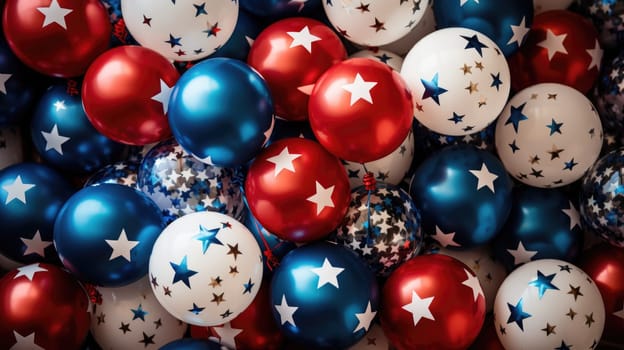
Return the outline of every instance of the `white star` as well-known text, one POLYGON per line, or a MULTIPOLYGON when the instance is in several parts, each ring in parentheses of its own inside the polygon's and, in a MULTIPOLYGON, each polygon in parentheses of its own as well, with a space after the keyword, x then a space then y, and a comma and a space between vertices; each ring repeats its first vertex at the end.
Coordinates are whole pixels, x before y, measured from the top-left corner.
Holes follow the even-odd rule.
POLYGON ((12 76, 12 74, 8 74, 0 73, 0 92, 1 92, 6 95, 7 94, 6 83, 12 76))
POLYGON ((402 310, 403 309, 411 313, 413 317, 413 322, 415 327, 417 325, 421 318, 426 318, 430 320, 435 320, 429 308, 434 298, 433 296, 427 298, 421 299, 414 289, 412 292, 412 298, 411 302, 402 306, 402 310))
POLYGON ((58 133, 58 128, 57 124, 54 124, 50 132, 41 131, 42 136, 44 137, 46 143, 45 150, 46 151, 53 149, 62 156, 63 154, 62 145, 66 142, 70 140, 70 137, 63 136, 58 133))
POLYGON ((255 39, 245 35, 245 39, 247 42, 250 48, 252 46, 255 40, 253 40, 255 39))
POLYGON ((58 112, 61 110, 66 110, 66 108, 64 100, 58 100, 54 102, 55 111, 58 112))
POLYGON ((282 170, 288 170, 294 173, 296 172, 293 163, 293 161, 302 156, 299 154, 290 154, 287 146, 282 149, 282 151, 278 155, 268 158, 267 157, 267 161, 275 164, 274 175, 275 178, 280 174, 282 170))
POLYGON ((516 42, 518 46, 520 46, 526 35, 530 30, 530 28, 526 26, 526 23, 525 16, 523 16, 521 21, 518 26, 514 25, 510 25, 510 27, 512 31, 512 36, 508 42, 507 41, 507 45, 511 45, 512 43, 516 42))
POLYGON ((352 106, 361 99, 373 104, 373 101, 371 96, 370 91, 373 87, 377 85, 377 82, 369 81, 364 81, 360 74, 358 72, 354 79, 353 83, 343 85, 342 88, 347 91, 351 93, 350 102, 350 106, 352 106))
POLYGON ((358 330, 363 329, 366 331, 368 331, 371 323, 377 313, 377 311, 372 312, 371 307, 371 305, 370 300, 367 305, 366 310, 362 313, 355 313, 355 315, 358 320, 358 324, 354 330, 353 333, 357 332, 358 330))
POLYGON ((17 342, 8 350, 43 350, 45 349, 35 344, 35 333, 33 332, 26 336, 23 336, 17 332, 13 331, 14 336, 17 342))
POLYGON ((129 262, 131 262, 131 257, 130 253, 133 248, 141 242, 139 241, 129 241, 126 234, 125 229, 122 229, 119 236, 117 240, 104 240, 113 250, 109 259, 112 260, 118 257, 123 257, 129 262))
POLYGON ((213 329, 217 334, 220 340, 220 344, 225 346, 230 349, 237 349, 236 344, 235 337, 243 331, 243 329, 232 328, 230 322, 229 322, 220 327, 213 327, 213 329))
POLYGON ((23 254, 25 256, 31 254, 37 254, 42 257, 45 257, 45 249, 53 243, 50 241, 46 241, 42 240, 39 230, 37 230, 31 239, 20 237, 20 238, 25 245, 26 249, 23 254))
POLYGON ((547 36, 545 40, 537 44, 537 45, 547 49, 548 53, 548 58, 550 62, 554 55, 558 52, 565 54, 569 54, 568 53, 563 43, 566 37, 567 37, 567 33, 558 35, 555 35, 549 28, 547 31, 547 36))
POLYGON ((591 61, 587 69, 587 70, 591 70, 594 66, 595 67, 599 70, 600 70, 601 61, 603 56, 603 51, 600 46, 598 40, 595 40, 595 45, 593 49, 586 49, 586 52, 590 55, 591 59, 591 61))
POLYGON ((514 265, 516 266, 520 264, 528 262, 532 260, 532 257, 538 253, 538 251, 527 251, 523 245, 521 240, 518 244, 517 249, 513 250, 514 249, 507 249, 507 250, 514 258, 514 265))
POLYGON ((163 114, 167 114, 171 93, 174 87, 169 87, 166 82, 161 79, 160 80, 160 89, 159 93, 151 97, 152 100, 156 101, 161 103, 162 105, 163 114))
POLYGON ((294 4, 298 6, 298 8, 297 12, 301 12, 305 6, 305 3, 309 0, 290 0, 288 3, 288 5, 294 4))
POLYGON ((266 145, 272 135, 274 129, 275 123, 275 117, 272 117, 271 119, 271 123, 269 127, 263 134, 265 138, 263 142, 263 146, 266 145))
MULTIPOLYGON (((462 7, 470 0, 460 0, 460 7, 462 7)), ((479 4, 479 0, 474 0, 475 2, 475 3, 479 4)))
POLYGON ((56 23, 66 30, 67 28, 65 21, 65 17, 74 10, 67 8, 61 8, 57 0, 52 0, 48 7, 38 7, 37 10, 42 13, 45 17, 43 22, 42 27, 43 28, 52 23, 56 23))
POLYGON ((299 46, 303 46, 310 54, 312 49, 312 42, 319 41, 321 40, 321 38, 311 34, 307 25, 298 32, 286 32, 293 40, 288 48, 293 48, 299 46))
POLYGON ((13 279, 16 279, 21 276, 25 276, 27 278, 31 281, 33 280, 35 273, 48 271, 48 270, 39 266, 39 262, 34 264, 28 265, 20 267, 17 268, 18 272, 13 279))
POLYGON ((579 213, 572 203, 573 202, 569 201, 569 208, 565 209, 562 209, 562 212, 566 214, 569 218, 570 220, 570 230, 572 230, 575 226, 579 226, 580 228, 580 218, 579 213))
POLYGON ((459 247, 462 245, 454 241, 455 232, 445 233, 436 225, 435 228, 436 232, 435 235, 432 235, 431 238, 435 239, 442 247, 446 248, 448 246, 459 247))
POLYGON ((335 186, 333 185, 325 189, 318 181, 315 182, 316 190, 315 194, 307 198, 307 200, 316 204, 316 212, 318 216, 321 213, 325 207, 334 207, 333 199, 332 201, 331 197, 335 186))
POLYGON ((470 173, 475 176, 478 180, 477 186, 477 190, 479 190, 483 187, 488 187, 492 193, 495 193, 494 182, 499 176, 495 174, 490 172, 489 171, 485 163, 483 162, 480 170, 469 170, 470 173))
POLYGON ((317 268, 313 268, 310 270, 319 277, 317 285, 317 290, 326 284, 331 284, 337 288, 339 288, 339 284, 338 281, 337 276, 344 271, 344 268, 335 267, 331 265, 331 264, 327 258, 325 258, 323 263, 321 267, 317 268))
POLYGON ((621 310, 611 313, 615 316, 623 319, 624 319, 624 304, 621 310))
POLYGON ((316 84, 307 84, 309 85, 305 85, 297 87, 297 91, 298 90, 306 95, 311 95, 311 93, 315 85, 316 84))
POLYGON ((298 307, 290 306, 287 303, 285 296, 285 294, 284 293, 282 297, 281 304, 279 305, 274 305, 280 316, 281 323, 282 325, 286 323, 287 322, 291 323, 292 325, 296 327, 296 325, 293 317, 294 313, 298 310, 298 307))
POLYGON ((462 285, 464 285, 472 289, 472 290, 474 301, 476 301, 479 295, 483 295, 484 296, 478 277, 473 275, 472 273, 465 269, 464 270, 466 274, 467 278, 466 280, 462 282, 462 285))
POLYGON ((8 185, 9 184, 5 185, 1 188, 8 192, 7 197, 4 204, 8 204, 14 199, 20 200, 22 203, 27 204, 25 195, 27 191, 35 187, 35 184, 27 184, 23 183, 20 175, 18 175, 12 184, 8 185))

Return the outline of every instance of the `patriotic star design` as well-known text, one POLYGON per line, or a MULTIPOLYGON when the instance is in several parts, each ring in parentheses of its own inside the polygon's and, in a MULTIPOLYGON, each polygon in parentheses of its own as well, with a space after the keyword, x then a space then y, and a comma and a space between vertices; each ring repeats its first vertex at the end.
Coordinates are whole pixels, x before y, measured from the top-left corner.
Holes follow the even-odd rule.
POLYGON ((363 329, 364 331, 368 331, 371 323, 375 317, 377 313, 377 311, 372 311, 371 305, 370 301, 369 301, 365 310, 363 313, 355 313, 355 316, 358 320, 358 324, 354 330, 353 329, 353 334, 361 329, 363 329))
POLYGON ((334 189, 334 185, 326 188, 317 181, 315 181, 315 194, 307 198, 306 200, 315 204, 316 204, 316 212, 317 216, 327 207, 333 208, 334 204, 332 198, 331 199, 334 189))
POLYGON ((58 129, 58 125, 55 123, 50 131, 50 132, 41 131, 41 134, 44 138, 46 143, 45 150, 46 151, 54 149, 58 154, 63 155, 62 145, 70 140, 70 137, 60 135, 58 129))
POLYGON ((201 4, 193 4, 194 7, 196 12, 195 13, 195 17, 197 17, 201 15, 207 15, 206 7, 205 9, 206 3, 204 2, 201 4))
POLYGON ((42 240, 41 235, 39 230, 37 230, 31 239, 20 237, 21 241, 23 242, 26 247, 23 253, 23 257, 24 256, 32 254, 36 254, 42 257, 45 257, 45 250, 48 246, 52 245, 52 241, 48 241, 42 240))
POLYGON ((469 172, 477 178, 477 191, 486 186, 492 193, 495 193, 494 182, 498 177, 498 175, 491 173, 483 161, 480 170, 469 170, 469 172))
POLYGON ((512 32, 512 36, 508 42, 507 41, 507 45, 511 45, 515 42, 519 48, 522 44, 526 35, 530 30, 530 28, 526 26, 526 20, 525 16, 523 16, 521 22, 517 25, 510 25, 510 28, 512 32))
POLYGON ((579 213, 570 200, 569 202, 569 207, 565 209, 562 209, 562 212, 569 218, 570 222, 570 230, 574 229, 577 225, 580 229, 580 215, 579 213))
POLYGON ((591 70, 594 66, 599 72, 604 51, 601 49, 599 41, 596 39, 595 41, 594 48, 590 49, 586 49, 586 51, 589 55, 591 57, 591 61, 589 65, 588 66, 587 70, 591 70))
POLYGON ((542 299, 546 291, 551 289, 554 290, 559 290, 559 288, 554 285, 552 281, 557 275, 554 273, 550 275, 544 275, 539 269, 537 272, 537 277, 533 280, 529 282, 529 286, 533 286, 538 288, 538 299, 542 299))
POLYGON ((173 89, 173 86, 169 87, 165 81, 161 79, 160 80, 160 88, 159 92, 155 95, 151 97, 151 100, 157 101, 157 102, 161 103, 162 107, 163 114, 167 114, 170 99, 171 93, 173 89))
POLYGON ((515 306, 509 303, 507 303, 508 308, 510 312, 510 315, 507 321, 507 324, 514 323, 524 332, 523 325, 524 327, 523 320, 532 316, 530 313, 524 312, 523 307, 523 300, 521 297, 515 306))
POLYGON ((425 298, 420 297, 415 290, 412 290, 412 295, 411 302, 402 306, 402 309, 412 314, 414 326, 416 326, 422 318, 424 318, 435 321, 435 319, 430 310, 430 306, 434 299, 433 296, 425 298))
POLYGON ((439 86, 438 82, 439 78, 439 74, 436 72, 432 79, 433 80, 428 81, 421 78, 421 82, 424 86, 425 90, 423 94, 422 99, 432 98, 436 103, 436 104, 440 105, 439 96, 448 91, 445 89, 439 86))
POLYGON ((521 112, 523 111, 523 110, 526 104, 526 102, 520 105, 521 106, 516 107, 512 105, 511 108, 511 113, 507 120, 506 119, 505 125, 512 124, 514 129, 517 134, 520 122, 529 118, 521 112))
POLYGON ((534 256, 539 252, 537 251, 532 251, 526 250, 522 242, 523 241, 519 241, 516 249, 507 249, 507 252, 513 256, 514 260, 514 267, 524 263, 531 261, 534 256))
MULTIPOLYGON (((460 7, 463 7, 466 3, 470 1, 471 0, 460 0, 460 7)), ((479 0, 473 0, 475 4, 479 4, 479 0)))
POLYGON ((8 80, 12 77, 12 74, 10 74, 0 73, 0 92, 6 95, 7 93, 7 89, 6 84, 8 80))
POLYGON ((119 236, 116 240, 105 240, 106 243, 113 249, 111 254, 109 260, 112 260, 119 257, 123 257, 125 259, 129 262, 131 262, 131 250, 138 245, 141 241, 132 241, 128 240, 127 235, 124 228, 122 229, 119 236))
POLYGON ((283 170, 287 170, 293 173, 296 173, 293 161, 301 157, 303 155, 294 153, 290 153, 288 148, 286 145, 278 155, 267 158, 268 162, 275 164, 274 177, 277 177, 283 170))
POLYGON ((237 349, 236 339, 234 338, 244 331, 243 329, 233 328, 230 322, 226 322, 223 326, 213 327, 212 328, 217 335, 220 340, 220 344, 225 346, 231 349, 237 349))
POLYGON ((181 281, 189 288, 191 288, 189 278, 198 273, 196 271, 190 270, 187 265, 187 256, 185 255, 181 260, 180 264, 176 264, 170 261, 170 265, 174 271, 173 284, 177 282, 181 281))
POLYGON ((16 342, 13 346, 11 346, 10 350, 44 350, 44 348, 39 346, 35 343, 35 332, 29 334, 25 336, 23 336, 16 331, 12 331, 15 338, 16 342))
POLYGON ((193 237, 202 243, 202 251, 204 255, 208 249, 212 244, 219 245, 223 246, 223 244, 217 237, 218 232, 219 234, 220 228, 208 229, 202 225, 199 225, 199 233, 193 237))
POLYGON ((51 0, 49 6, 45 7, 37 7, 37 9, 40 13, 44 15, 44 19, 42 24, 42 28, 55 23, 67 31, 67 27, 65 19, 66 16, 73 12, 73 9, 67 8, 61 8, 57 0, 51 0))
POLYGON ((318 41, 323 40, 319 37, 311 34, 307 25, 297 32, 287 32, 287 34, 293 39, 289 47, 289 48, 293 48, 301 46, 310 54, 312 50, 312 43, 318 41))
POLYGON ((4 204, 8 204, 15 200, 21 201, 23 204, 27 204, 26 197, 26 192, 32 189, 37 186, 35 184, 23 183, 21 175, 17 175, 13 183, 5 185, 1 187, 7 192, 7 196, 4 204))
POLYGON ((462 35, 460 36, 467 41, 467 43, 464 49, 473 49, 477 51, 482 58, 483 56, 482 49, 485 48, 489 48, 479 40, 476 34, 474 34, 474 35, 470 37, 462 35))
POLYGON ((461 247, 461 244, 458 243, 454 241, 454 237, 456 233, 457 232, 451 232, 447 233, 443 232, 436 224, 435 229, 436 233, 430 237, 432 238, 438 242, 443 248, 445 248, 449 246, 454 247, 461 247))
POLYGON ((170 32, 169 37, 169 39, 164 42, 170 44, 170 47, 173 48, 176 46, 182 46, 182 44, 180 42, 182 38, 183 37, 177 37, 173 36, 170 32))
POLYGON ((16 279, 22 276, 23 276, 32 281, 34 277, 37 272, 44 272, 48 271, 48 270, 42 267, 40 267, 39 263, 35 263, 35 264, 28 265, 20 267, 17 268, 17 273, 14 277, 13 279, 16 279))
POLYGON ((624 302, 623 305, 621 309, 612 313, 614 316, 624 319, 624 302))
POLYGON ((538 43, 537 45, 546 49, 547 50, 548 60, 551 61, 556 53, 568 54, 567 50, 564 45, 564 41, 567 37, 567 33, 556 35, 548 28, 546 35, 546 39, 543 41, 538 43))
POLYGON ((373 100, 370 92, 372 88, 376 86, 379 83, 372 81, 365 81, 359 73, 357 72, 353 82, 348 84, 343 85, 342 88, 350 93, 350 107, 360 100, 363 100, 373 105, 373 100))
POLYGON ((474 275, 470 272, 468 270, 464 269, 467 279, 462 282, 462 285, 466 286, 472 290, 473 298, 476 303, 477 300, 479 295, 481 295, 485 297, 481 286, 478 277, 474 275))
POLYGON ((293 317, 294 313, 298 310, 298 307, 293 306, 289 306, 286 299, 285 295, 284 293, 281 300, 281 304, 274 306, 278 313, 280 317, 280 324, 282 325, 288 322, 294 327, 296 327, 296 325, 293 317))
POLYGON ((130 309, 131 313, 132 311, 133 316, 132 320, 139 319, 140 319, 145 322, 145 316, 149 314, 150 313, 144 310, 143 311, 142 304, 139 304, 137 308, 135 309, 130 309))
POLYGON ((311 271, 318 276, 317 289, 319 289, 325 285, 330 284, 339 289, 338 275, 344 271, 344 268, 332 266, 332 265, 326 257, 321 267, 316 268, 312 268, 311 271))
POLYGON ((553 118, 551 118, 551 123, 548 125, 545 126, 550 129, 550 136, 551 136, 555 133, 557 133, 562 134, 561 127, 562 127, 564 123, 559 123, 553 118))

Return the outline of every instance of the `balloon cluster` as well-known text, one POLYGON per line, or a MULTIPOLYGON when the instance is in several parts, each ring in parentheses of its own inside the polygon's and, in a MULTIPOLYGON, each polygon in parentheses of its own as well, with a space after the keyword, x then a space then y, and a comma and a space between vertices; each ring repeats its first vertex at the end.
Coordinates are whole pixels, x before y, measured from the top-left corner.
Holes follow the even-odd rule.
POLYGON ((3 35, 0 43, 0 263, 0 349, 560 349, 624 348, 624 111, 624 0, 437 0, 365 1, 343 0, 0 0, 3 35))

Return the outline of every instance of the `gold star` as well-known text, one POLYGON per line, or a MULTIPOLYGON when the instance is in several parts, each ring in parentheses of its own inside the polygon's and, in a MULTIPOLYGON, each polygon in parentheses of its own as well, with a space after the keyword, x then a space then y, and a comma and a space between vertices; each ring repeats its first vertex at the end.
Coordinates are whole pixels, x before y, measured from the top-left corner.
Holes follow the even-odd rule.
POLYGON ((478 83, 473 83, 471 80, 468 87, 464 88, 469 91, 470 95, 471 94, 474 92, 478 92, 478 83))
POLYGON ((212 298, 211 302, 216 302, 217 306, 222 302, 224 302, 224 293, 222 293, 218 295, 214 293, 212 293, 213 295, 213 300, 212 298))
POLYGON ((475 67, 481 70, 482 72, 484 68, 484 67, 482 63, 483 62, 479 62, 475 61, 475 67))
POLYGON ((234 259, 236 260, 238 255, 242 255, 242 253, 238 248, 238 242, 237 244, 233 246, 229 244, 227 244, 230 249, 227 255, 234 255, 234 259))
POLYGON ((462 70, 464 75, 468 74, 472 74, 471 70, 472 66, 469 66, 465 64, 464 63, 463 67, 460 67, 460 70, 462 70))
POLYGON ((209 284, 211 287, 216 288, 216 287, 221 285, 222 280, 218 275, 216 278, 212 278, 211 276, 211 282, 209 284))
POLYGON ((576 302, 578 296, 583 296, 583 295, 580 291, 580 286, 576 287, 573 287, 570 283, 569 288, 570 286, 570 291, 566 294, 571 294, 575 297, 574 298, 576 302))
POLYGON ((552 334, 556 334, 555 329, 556 326, 555 325, 551 325, 548 323, 547 323, 545 328, 544 328, 540 330, 545 331, 547 336, 551 335, 552 334))

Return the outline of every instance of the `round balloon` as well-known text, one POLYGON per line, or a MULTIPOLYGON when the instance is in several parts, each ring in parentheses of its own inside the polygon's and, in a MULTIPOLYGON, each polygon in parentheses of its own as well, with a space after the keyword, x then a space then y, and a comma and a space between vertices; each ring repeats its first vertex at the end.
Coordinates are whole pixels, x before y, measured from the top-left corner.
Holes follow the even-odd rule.
POLYGON ((356 58, 360 57, 372 59, 388 65, 395 71, 400 72, 403 62, 403 58, 397 54, 396 54, 387 50, 373 48, 358 51, 350 55, 349 58, 356 58))
POLYGON ((261 24, 257 19, 247 12, 240 8, 238 15, 238 17, 234 31, 228 40, 222 46, 218 47, 214 53, 209 56, 212 57, 225 57, 237 59, 243 61, 247 61, 249 51, 255 40, 262 29, 261 24))
POLYGON ((128 186, 132 188, 136 188, 137 179, 138 165, 135 163, 127 161, 120 161, 107 165, 90 175, 84 185, 84 187, 106 183, 120 184, 128 186))
POLYGON ((598 114, 590 100, 578 91, 568 86, 555 83, 544 83, 531 86, 515 94, 509 101, 497 121, 495 134, 496 148, 499 156, 508 172, 519 181, 534 187, 560 187, 580 179, 598 158, 603 142, 602 126, 598 114))
POLYGON ((504 107, 510 92, 510 78, 509 67, 497 44, 485 35, 472 29, 456 27, 437 30, 418 41, 406 56, 400 74, 405 80, 412 93, 415 118, 429 129, 445 135, 465 135, 474 133, 485 128, 497 117, 504 107))
POLYGON ((419 125, 423 132, 427 142, 426 153, 430 153, 450 145, 461 144, 468 144, 473 145, 480 149, 486 150, 494 153, 495 149, 495 142, 494 137, 496 124, 494 121, 484 129, 475 133, 455 136, 439 134, 419 125))
POLYGON ((610 59, 606 60, 605 65, 602 70, 598 81, 593 91, 593 99, 602 121, 605 131, 610 131, 617 134, 622 134, 621 126, 624 121, 624 51, 610 59))
MULTIPOLYGON (((395 53, 403 57, 407 54, 412 47, 423 37, 436 30, 436 25, 433 7, 433 1, 427 1, 424 7, 424 12, 420 20, 416 24, 412 26, 408 33, 396 40, 392 42, 379 46, 379 49, 387 50, 395 53)), ((423 3, 416 3, 420 6, 423 3)))
POLYGON ((622 15, 624 15, 624 3, 620 0, 581 0, 576 2, 579 4, 578 10, 592 20, 593 24, 599 32, 599 39, 601 44, 607 48, 612 49, 619 49, 624 42, 623 36, 624 32, 622 15))

